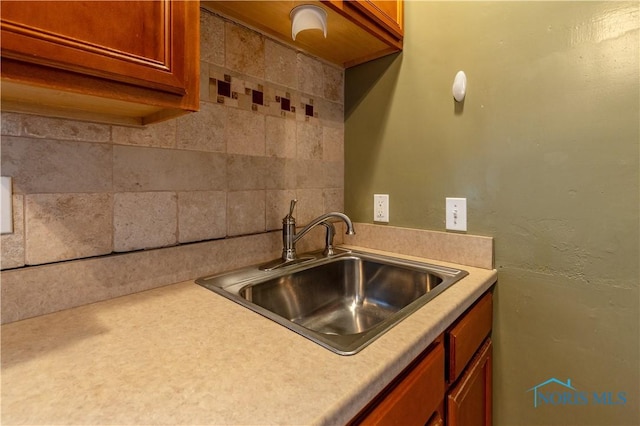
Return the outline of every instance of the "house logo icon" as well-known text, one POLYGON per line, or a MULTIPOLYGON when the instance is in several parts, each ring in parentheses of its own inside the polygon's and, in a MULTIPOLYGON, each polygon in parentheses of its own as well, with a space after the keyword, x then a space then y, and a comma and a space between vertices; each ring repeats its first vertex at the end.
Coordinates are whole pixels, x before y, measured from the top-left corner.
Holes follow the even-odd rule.
POLYGON ((534 391, 534 408, 537 408, 539 404, 539 400, 538 398, 540 393, 539 389, 545 386, 550 384, 555 383, 564 387, 572 391, 577 391, 571 384, 571 379, 567 379, 566 383, 559 380, 555 378, 551 378, 527 390, 527 392, 534 391))

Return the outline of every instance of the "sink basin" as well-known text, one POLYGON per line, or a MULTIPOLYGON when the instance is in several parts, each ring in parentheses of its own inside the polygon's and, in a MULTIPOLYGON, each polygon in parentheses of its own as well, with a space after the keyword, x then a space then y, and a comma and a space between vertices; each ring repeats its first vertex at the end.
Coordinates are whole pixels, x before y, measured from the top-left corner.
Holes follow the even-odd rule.
POLYGON ((307 262, 268 272, 251 267, 219 275, 197 279, 197 283, 259 313, 341 355, 350 355, 356 353, 400 321, 425 304, 452 284, 467 275, 466 271, 361 252, 349 252, 327 258, 316 252, 307 262))

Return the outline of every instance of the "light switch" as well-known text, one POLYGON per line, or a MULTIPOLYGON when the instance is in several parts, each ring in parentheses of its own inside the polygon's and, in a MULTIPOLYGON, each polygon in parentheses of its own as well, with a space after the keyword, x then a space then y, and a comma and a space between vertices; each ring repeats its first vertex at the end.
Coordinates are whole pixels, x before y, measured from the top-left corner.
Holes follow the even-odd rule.
POLYGON ((12 177, 1 177, 0 212, 0 232, 3 234, 13 232, 13 223, 12 200, 12 177))
POLYGON ((446 230, 463 231, 467 231, 467 219, 466 198, 446 198, 446 230))

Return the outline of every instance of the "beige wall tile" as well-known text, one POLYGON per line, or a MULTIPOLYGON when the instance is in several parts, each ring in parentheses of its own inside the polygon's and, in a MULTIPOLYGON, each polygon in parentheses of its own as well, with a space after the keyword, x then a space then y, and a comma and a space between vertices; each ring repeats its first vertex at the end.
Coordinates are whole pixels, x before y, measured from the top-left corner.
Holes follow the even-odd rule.
POLYGON ((113 186, 115 192, 140 191, 154 191, 221 190, 226 188, 226 162, 224 154, 177 150, 122 146, 114 146, 113 186))
POLYGON ((323 126, 332 126, 343 125, 344 121, 344 107, 342 103, 335 102, 320 98, 314 98, 314 106, 319 112, 319 119, 323 126))
POLYGON ((1 269, 14 268, 24 266, 25 262, 24 243, 24 195, 13 195, 12 199, 13 215, 13 232, 10 234, 1 234, 0 239, 1 258, 0 263, 1 269))
POLYGON ((268 190, 266 193, 266 214, 267 230, 282 230, 282 219, 288 214, 291 200, 296 199, 296 190, 268 190))
POLYGON ((305 54, 297 53, 297 60, 298 90, 304 93, 320 97, 324 95, 323 81, 324 77, 323 71, 323 67, 321 62, 305 54))
POLYGON ((342 188, 336 188, 332 189, 323 189, 324 205, 324 211, 327 212, 337 211, 338 212, 344 212, 344 192, 342 188))
POLYGON ((344 126, 336 127, 323 126, 322 130, 323 130, 322 138, 323 142, 323 159, 327 161, 344 161, 344 126))
POLYGON ((296 160, 296 185, 298 189, 319 188, 323 187, 325 180, 324 162, 317 160, 296 160))
POLYGON ((225 22, 225 63, 226 67, 232 70, 252 76, 260 78, 264 78, 265 70, 265 56, 264 39, 262 35, 239 25, 229 22, 225 22))
POLYGON ((264 232, 266 228, 265 215, 265 190, 258 190, 256 191, 239 191, 229 192, 227 196, 227 213, 228 235, 240 235, 260 232, 264 232))
POLYGON ((293 89, 297 89, 296 55, 296 51, 272 40, 266 39, 265 42, 265 80, 293 89))
POLYGON ((260 157, 241 155, 227 155, 227 169, 228 189, 232 191, 258 189, 265 189, 265 157, 260 157))
POLYGON ((22 122, 23 126, 22 135, 27 137, 90 142, 109 142, 111 138, 110 126, 103 124, 84 122, 24 114, 22 122))
POLYGON ((333 101, 343 103, 344 101, 344 70, 325 64, 323 64, 324 88, 324 98, 333 101))
POLYGON ((227 114, 227 120, 225 134, 227 153, 232 154, 240 154, 261 156, 265 156, 265 116, 258 113, 233 108, 229 108, 227 114))
POLYGON ((177 243, 177 195, 172 192, 140 192, 138 193, 115 193, 114 198, 114 251, 119 252, 167 246, 177 243))
POLYGON ((198 191, 196 192, 182 192, 178 193, 178 241, 182 243, 196 241, 226 237, 227 226, 226 221, 226 192, 222 191, 198 191))
POLYGON ((21 135, 22 123, 22 119, 23 115, 14 113, 0 112, 1 119, 0 132, 2 135, 17 136, 21 135))
POLYGON ((26 264, 33 265, 72 259, 106 254, 112 252, 112 196, 108 194, 36 194, 25 196, 25 256, 26 264))
POLYGON ((112 146, 105 144, 55 141, 5 136, 2 140, 2 175, 14 177, 13 184, 14 192, 22 193, 102 192, 112 190, 112 146))
POLYGON ((323 159, 323 141, 322 136, 323 134, 322 127, 318 125, 305 122, 297 122, 297 159, 323 159))
POLYGON ((215 152, 224 152, 226 148, 224 136, 225 132, 226 116, 226 108, 221 105, 204 102, 200 102, 200 111, 188 114, 177 119, 177 148, 180 149, 215 152))
POLYGON ((200 44, 201 47, 200 52, 202 61, 220 66, 224 66, 225 54, 224 20, 205 10, 201 9, 200 19, 201 23, 200 44))
POLYGON ((325 213, 324 208, 324 204, 323 189, 297 189, 297 197, 298 201, 296 209, 297 209, 297 215, 293 215, 296 217, 298 226, 305 226, 315 218, 325 213))
POLYGON ((200 102, 216 102, 216 98, 211 96, 211 83, 209 77, 209 63, 202 61, 200 63, 200 83, 199 87, 200 93, 200 102))
POLYGON ((266 155, 271 156, 285 158, 295 158, 296 154, 296 132, 297 124, 295 120, 280 117, 266 116, 266 155))
POLYGON ((344 185, 344 162, 323 162, 322 165, 323 165, 324 175, 323 186, 327 188, 342 188, 344 185))
POLYGON ((265 164, 264 171, 265 169, 264 184, 267 189, 292 189, 296 188, 296 164, 295 160, 280 158, 269 157, 264 159, 265 164))
POLYGON ((112 141, 116 144, 154 147, 169 148, 174 148, 176 145, 176 134, 177 120, 168 120, 162 122, 156 123, 140 128, 136 127, 112 126, 112 141))

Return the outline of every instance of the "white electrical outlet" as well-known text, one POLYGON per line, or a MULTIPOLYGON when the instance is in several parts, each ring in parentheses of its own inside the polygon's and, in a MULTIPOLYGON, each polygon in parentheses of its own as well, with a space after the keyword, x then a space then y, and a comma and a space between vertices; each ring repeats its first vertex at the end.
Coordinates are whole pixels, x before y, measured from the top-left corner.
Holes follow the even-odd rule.
POLYGON ((12 181, 11 177, 1 177, 0 211, 0 233, 4 234, 7 233, 13 233, 13 222, 12 199, 12 181))
POLYGON ((374 194, 374 222, 389 222, 389 194, 374 194))
POLYGON ((446 198, 446 230, 467 231, 467 217, 466 198, 446 198))

